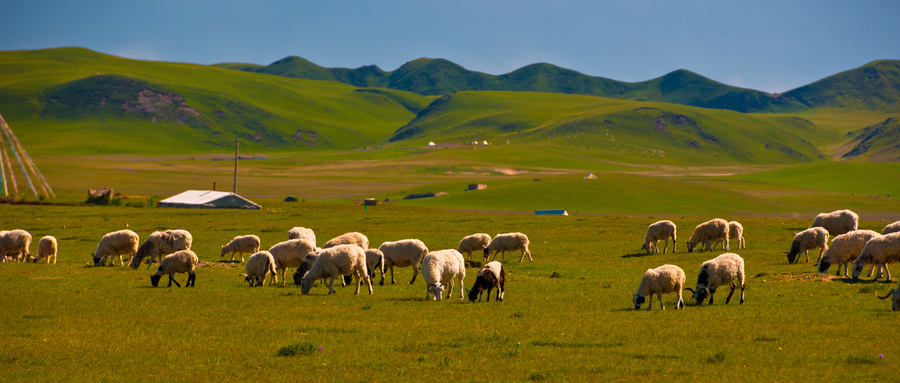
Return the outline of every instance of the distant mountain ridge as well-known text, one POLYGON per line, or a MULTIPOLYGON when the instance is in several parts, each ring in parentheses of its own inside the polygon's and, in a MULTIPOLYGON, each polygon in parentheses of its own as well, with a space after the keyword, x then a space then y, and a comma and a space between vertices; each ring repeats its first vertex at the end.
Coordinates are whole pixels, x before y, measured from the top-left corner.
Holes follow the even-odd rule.
POLYGON ((334 81, 361 87, 380 87, 411 92, 426 96, 445 95, 463 91, 526 91, 588 95, 642 101, 656 101, 716 109, 724 109, 742 112, 777 112, 796 111, 818 107, 845 107, 893 112, 900 111, 900 61, 893 60, 876 61, 855 69, 849 70, 782 94, 774 94, 726 85, 686 70, 676 70, 658 78, 642 82, 631 83, 587 75, 571 70, 544 63, 532 64, 506 74, 496 76, 470 70, 445 59, 422 58, 408 62, 393 72, 386 72, 375 66, 365 66, 355 69, 322 67, 300 57, 290 56, 266 66, 257 66, 250 64, 215 64, 221 67, 304 79, 334 81))

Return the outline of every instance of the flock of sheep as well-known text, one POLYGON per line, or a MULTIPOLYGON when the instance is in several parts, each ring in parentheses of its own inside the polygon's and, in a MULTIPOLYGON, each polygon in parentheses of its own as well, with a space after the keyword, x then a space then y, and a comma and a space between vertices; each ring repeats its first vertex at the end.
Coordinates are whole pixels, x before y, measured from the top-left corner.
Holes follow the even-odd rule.
MULTIPOLYGON (((786 253, 789 263, 799 262, 800 253, 804 253, 809 263, 808 249, 821 249, 816 265, 820 273, 826 273, 832 264, 838 265, 836 274, 840 275, 840 268, 844 265, 844 276, 848 275, 848 268, 852 262, 852 278, 858 279, 866 265, 870 266, 868 274, 870 278, 877 266, 878 272, 874 279, 880 279, 883 270, 887 281, 891 279, 887 264, 900 261, 900 221, 887 225, 880 234, 870 230, 858 230, 858 215, 850 210, 841 210, 828 213, 821 213, 816 216, 810 228, 795 234, 790 251, 786 253), (826 244, 830 235, 834 237, 830 247, 826 244)), ((725 304, 730 302, 738 283, 742 289, 740 303, 744 303, 744 261, 738 254, 726 253, 702 263, 695 289, 684 288, 685 274, 679 266, 665 265, 646 271, 633 298, 635 309, 639 309, 649 296, 648 311, 652 306, 652 297, 656 295, 663 310, 662 294, 675 292, 678 296, 675 309, 684 307, 682 290, 691 291, 693 298, 699 306, 708 296, 709 304, 713 304, 713 295, 718 287, 724 285, 730 286, 730 291, 725 304)), ((724 242, 724 250, 730 250, 729 240, 738 240, 738 248, 745 248, 742 225, 734 221, 730 222, 717 218, 697 225, 686 245, 690 253, 700 244, 699 250, 714 250, 720 242, 724 242)), ((667 250, 669 237, 673 242, 673 254, 676 249, 676 226, 672 221, 664 220, 649 225, 641 250, 658 253, 658 241, 665 240, 664 254, 667 250)), ((892 309, 900 312, 900 283, 896 289, 892 289, 886 296, 876 296, 881 299, 892 298, 892 309)))

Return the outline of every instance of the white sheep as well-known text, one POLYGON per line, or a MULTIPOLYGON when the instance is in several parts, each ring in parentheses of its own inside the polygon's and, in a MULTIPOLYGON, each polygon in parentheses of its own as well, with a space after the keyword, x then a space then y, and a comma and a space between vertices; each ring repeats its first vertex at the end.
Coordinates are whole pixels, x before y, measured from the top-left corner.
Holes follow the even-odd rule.
POLYGON ((261 242, 258 236, 254 235, 245 235, 241 236, 237 236, 227 244, 221 247, 221 257, 231 252, 231 262, 234 262, 234 256, 236 252, 241 256, 241 262, 244 262, 243 254, 254 254, 259 252, 261 242))
MULTIPOLYGON (((738 240, 738 249, 746 248, 744 239, 742 234, 743 232, 743 227, 739 222, 735 221, 728 222, 729 228, 729 240, 738 240)), ((722 241, 718 239, 713 245, 712 250, 716 250, 718 246, 722 241)))
POLYGON ((31 234, 24 230, 18 229, 7 231, 0 231, 0 256, 5 261, 8 256, 17 262, 25 262, 30 255, 30 245, 32 241, 32 237, 31 234))
POLYGON ((322 246, 323 250, 329 248, 339 245, 344 244, 354 244, 360 247, 364 250, 368 248, 369 242, 368 238, 364 234, 357 232, 350 232, 331 239, 322 246))
POLYGON ((699 306, 703 300, 709 297, 709 305, 713 305, 714 294, 719 286, 724 285, 730 285, 730 292, 726 299, 726 304, 729 303, 736 289, 735 280, 740 284, 741 290, 741 295, 740 304, 744 303, 745 278, 744 265, 744 261, 739 255, 732 253, 725 253, 711 260, 704 262, 701 266, 696 287, 696 290, 688 288, 684 289, 692 292, 692 297, 699 306))
POLYGON ((315 252, 316 248, 314 243, 307 239, 293 239, 287 241, 281 242, 271 247, 268 251, 273 256, 275 265, 276 272, 274 282, 278 283, 278 275, 280 274, 282 278, 282 283, 285 283, 285 274, 287 269, 293 267, 295 268, 300 266, 306 256, 311 252, 315 252))
POLYGON ((316 237, 314 232, 312 229, 301 227, 294 227, 288 231, 288 239, 307 239, 311 241, 315 246, 316 242, 316 237))
POLYGON ((159 279, 164 275, 169 275, 169 288, 174 282, 178 287, 182 286, 172 277, 176 273, 188 272, 188 278, 186 283, 186 287, 194 287, 196 278, 195 269, 199 264, 199 260, 196 254, 190 250, 181 250, 168 255, 162 259, 156 273, 151 276, 151 283, 153 287, 158 287, 159 279))
POLYGON ((879 296, 876 292, 876 296, 880 299, 887 299, 888 297, 892 297, 892 311, 900 311, 900 283, 898 283, 897 289, 892 289, 884 296, 879 296))
POLYGON ((468 259, 471 259, 472 251, 481 252, 490 244, 491 238, 488 234, 482 233, 476 233, 465 237, 460 242, 457 251, 461 253, 468 253, 468 259))
POLYGON ((522 256, 519 262, 524 260, 526 254, 531 262, 533 262, 533 260, 528 247, 530 242, 526 235, 518 232, 513 233, 497 234, 490 243, 484 250, 484 261, 486 262, 490 254, 494 252, 494 256, 491 260, 495 260, 497 252, 501 253, 502 260, 505 258, 505 251, 522 251, 522 256))
POLYGON ((828 249, 827 242, 829 235, 828 231, 821 227, 813 227, 795 234, 790 251, 786 253, 789 263, 799 262, 799 257, 800 253, 805 253, 807 262, 809 262, 808 250, 817 248, 821 249, 819 256, 816 263, 821 259, 825 251, 828 249))
POLYGON ((316 252, 312 252, 305 257, 301 263, 301 265, 297 267, 293 275, 294 282, 298 286, 302 286, 302 280, 303 276, 307 273, 318 257, 318 255, 316 252))
POLYGON ((810 228, 816 227, 820 227, 824 228, 828 231, 829 235, 834 236, 857 230, 859 218, 857 214, 850 210, 839 210, 828 213, 821 213, 816 216, 810 228))
POLYGON ((58 243, 55 237, 47 235, 41 238, 39 242, 37 252, 33 262, 38 263, 45 258, 47 259, 47 263, 50 264, 50 260, 52 259, 54 265, 57 261, 58 243))
POLYGON ((419 271, 418 266, 424 257, 428 253, 428 249, 422 241, 417 239, 406 239, 398 241, 392 241, 384 242, 378 249, 384 254, 384 266, 379 284, 383 286, 386 272, 389 268, 391 275, 391 284, 395 284, 394 273, 394 267, 405 267, 412 266, 414 270, 413 276, 409 284, 413 284, 419 271))
POLYGON ((192 245, 192 235, 186 230, 168 230, 164 231, 157 231, 151 234, 139 248, 130 262, 130 266, 135 269, 139 266, 144 258, 149 256, 147 269, 149 269, 153 262, 157 259, 161 260, 163 255, 173 253, 180 250, 190 250, 192 245))
POLYGON ((301 281, 301 294, 308 294, 315 280, 330 278, 328 295, 336 292, 333 288, 334 279, 343 275, 347 275, 351 274, 357 276, 357 285, 355 294, 359 293, 361 282, 364 279, 368 284, 369 294, 373 294, 371 281, 366 270, 366 258, 364 250, 357 245, 351 244, 343 244, 320 250, 317 259, 301 281))
POLYGON ((728 222, 723 219, 716 218, 697 225, 686 245, 687 245, 688 252, 692 252, 697 245, 702 243, 700 250, 701 253, 706 248, 712 251, 712 244, 720 240, 725 242, 725 250, 729 250, 729 227, 728 222))
POLYGON ((468 290, 469 301, 473 302, 477 299, 481 301, 482 292, 486 290, 488 295, 487 300, 489 302, 492 288, 497 288, 497 294, 496 299, 498 302, 504 300, 506 273, 500 262, 495 261, 488 263, 482 267, 477 274, 475 283, 472 289, 468 290))
POLYGON ((270 286, 272 285, 276 274, 275 261, 271 253, 265 250, 254 253, 247 261, 245 268, 246 272, 239 275, 245 278, 245 281, 248 282, 250 287, 259 286, 263 286, 266 279, 269 274, 272 274, 272 279, 270 279, 270 286))
MULTIPOLYGON (((868 264, 879 266, 883 269, 886 275, 886 280, 890 282, 891 278, 887 263, 900 262, 900 232, 896 232, 870 239, 866 244, 860 254, 853 263, 853 271, 852 275, 853 279, 857 279, 862 271, 863 267, 868 264)), ((881 277, 881 271, 879 270, 876 280, 881 277)))
POLYGON ((883 235, 892 233, 896 232, 900 232, 900 221, 897 221, 892 223, 885 226, 881 234, 883 235))
POLYGON ((661 298, 662 294, 675 292, 678 296, 676 303, 676 310, 679 308, 684 308, 684 303, 682 293, 683 286, 686 279, 684 271, 678 266, 665 264, 654 269, 648 269, 642 278, 636 293, 633 296, 633 303, 637 311, 649 296, 647 311, 652 309, 653 294, 656 294, 662 310, 666 309, 665 308, 661 298))
POLYGON ((837 264, 837 270, 836 275, 840 275, 841 266, 844 266, 845 270, 844 276, 848 276, 849 267, 850 263, 855 260, 870 239, 880 236, 877 232, 870 230, 857 230, 842 234, 833 238, 830 245, 823 255, 819 262, 818 273, 826 273, 832 264, 837 264))
POLYGON ((109 258, 111 267, 114 263, 112 257, 119 256, 120 262, 125 266, 122 256, 129 255, 129 259, 135 255, 137 251, 139 242, 139 238, 137 234, 131 230, 125 229, 104 235, 99 244, 96 253, 92 254, 94 262, 94 266, 104 266, 107 258, 109 258))
POLYGON ((463 299, 464 295, 465 261, 461 253, 453 249, 448 249, 430 252, 422 259, 422 270, 423 278, 426 283, 426 301, 431 293, 434 300, 440 301, 444 290, 443 283, 448 284, 448 299, 452 297, 454 283, 453 279, 456 278, 460 288, 460 299, 463 299))
POLYGON ((658 253, 658 240, 665 240, 665 245, 663 253, 667 252, 669 238, 672 238, 673 246, 673 254, 676 250, 676 226, 672 221, 666 220, 661 220, 648 226, 647 231, 645 235, 644 242, 641 249, 647 251, 647 253, 658 253))
MULTIPOLYGON (((383 275, 385 271, 384 268, 384 254, 378 249, 365 249, 367 270, 370 279, 374 280, 376 271, 380 271, 383 275)), ((342 279, 342 286, 346 286, 352 282, 352 275, 345 275, 342 279)))

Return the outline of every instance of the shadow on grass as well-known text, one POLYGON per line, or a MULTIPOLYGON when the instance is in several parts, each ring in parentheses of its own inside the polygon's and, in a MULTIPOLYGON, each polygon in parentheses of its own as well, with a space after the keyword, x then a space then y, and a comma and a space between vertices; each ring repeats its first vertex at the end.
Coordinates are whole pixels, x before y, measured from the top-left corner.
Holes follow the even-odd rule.
POLYGON ((647 253, 642 251, 643 252, 622 255, 622 258, 644 257, 656 255, 656 253, 647 253))

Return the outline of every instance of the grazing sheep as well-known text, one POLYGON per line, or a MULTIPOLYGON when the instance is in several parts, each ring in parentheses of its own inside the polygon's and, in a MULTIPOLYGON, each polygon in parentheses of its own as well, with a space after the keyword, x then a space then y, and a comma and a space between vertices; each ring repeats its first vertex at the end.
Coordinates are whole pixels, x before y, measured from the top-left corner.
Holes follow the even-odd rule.
POLYGON ((261 242, 258 236, 254 235, 244 235, 242 236, 237 236, 226 245, 221 247, 221 257, 230 252, 231 254, 231 262, 234 262, 234 256, 236 252, 241 256, 241 262, 244 262, 243 254, 254 254, 259 252, 261 242))
MULTIPOLYGON (((379 249, 365 249, 367 270, 370 279, 374 280, 376 271, 380 271, 384 275, 384 255, 379 249)), ((344 275, 342 278, 342 286, 346 286, 352 282, 352 275, 344 275)))
POLYGON ((665 246, 663 252, 664 254, 667 250, 669 238, 672 238, 673 246, 673 254, 676 250, 676 226, 672 221, 666 220, 661 220, 648 226, 647 231, 645 235, 644 242, 642 249, 647 251, 647 253, 658 253, 658 240, 665 240, 665 246))
POLYGON ((703 243, 699 251, 703 253, 704 247, 712 251, 712 243, 720 240, 725 242, 725 250, 729 250, 729 227, 728 222, 723 219, 716 218, 697 225, 686 245, 690 254, 698 244, 703 243))
POLYGON ((373 294, 371 280, 366 271, 366 258, 364 250, 359 246, 352 244, 342 244, 319 251, 317 259, 301 281, 301 293, 307 295, 312 286, 314 281, 325 278, 330 278, 328 295, 335 293, 333 286, 335 278, 343 275, 354 274, 357 278, 357 285, 355 294, 359 293, 361 282, 364 278, 368 284, 369 294, 373 294))
POLYGON ((431 293, 434 300, 440 301, 444 290, 443 283, 448 284, 448 300, 452 295, 454 285, 453 278, 456 278, 460 287, 460 299, 463 299, 464 295, 465 261, 461 254, 457 251, 453 249, 448 249, 428 253, 422 260, 422 273, 426 283, 426 301, 431 293))
MULTIPOLYGON (((886 280, 890 282, 891 278, 888 268, 886 264, 900 261, 900 232, 897 232, 872 238, 865 245, 860 254, 853 263, 853 271, 852 275, 853 279, 857 279, 862 271, 863 267, 868 264, 872 264, 883 267, 886 276, 886 280)), ((881 271, 879 270, 876 280, 881 277, 881 271)))
POLYGON ((301 286, 303 276, 307 273, 318 257, 318 253, 314 252, 309 254, 305 257, 301 263, 301 265, 297 267, 293 275, 293 278, 296 285, 301 286))
POLYGON ((882 235, 888 234, 896 232, 900 232, 900 221, 897 221, 890 224, 886 225, 882 232, 882 235))
POLYGON ((138 235, 130 230, 126 229, 105 234, 99 244, 95 254, 92 254, 94 262, 94 266, 104 266, 107 258, 110 258, 110 266, 113 266, 113 257, 118 255, 122 266, 126 266, 121 256, 128 254, 131 258, 135 255, 138 249, 139 239, 138 235))
POLYGON ((364 250, 368 248, 369 244, 369 241, 367 237, 361 233, 355 232, 349 232, 334 238, 325 243, 322 248, 325 249, 333 247, 338 245, 345 244, 354 244, 360 247, 364 250))
POLYGON ((424 257, 428 253, 428 249, 422 241, 417 239, 405 239, 400 241, 388 242, 384 242, 378 249, 384 254, 384 266, 382 270, 380 285, 384 284, 385 273, 388 268, 391 274, 391 284, 395 284, 394 273, 394 267, 403 267, 412 266, 414 270, 413 276, 409 284, 413 284, 419 271, 418 266, 424 257))
POLYGON ((192 235, 186 230, 168 230, 160 232, 159 231, 152 233, 138 249, 130 263, 130 267, 136 269, 145 257, 149 256, 148 265, 148 270, 156 258, 161 261, 163 254, 170 254, 180 250, 190 250, 192 243, 192 235))
POLYGON ((480 303, 483 291, 487 290, 487 301, 490 302, 490 296, 492 288, 497 288, 497 301, 502 301, 504 297, 505 287, 505 271, 500 262, 493 261, 487 264, 482 267, 477 274, 475 283, 472 289, 468 290, 469 301, 474 302, 477 298, 480 303))
POLYGON ((808 250, 818 248, 822 249, 816 263, 821 259, 825 251, 828 249, 827 242, 829 235, 828 231, 820 227, 813 227, 795 234, 794 239, 792 243, 790 252, 786 252, 789 264, 799 262, 799 253, 805 253, 807 262, 809 262, 808 250))
POLYGON ((55 237, 51 236, 45 236, 40 239, 38 246, 37 253, 33 261, 34 263, 38 263, 45 258, 47 258, 47 263, 50 264, 51 257, 55 265, 57 260, 58 243, 55 237))
POLYGON ((295 268, 300 266, 306 256, 310 253, 316 250, 314 243, 307 239, 293 239, 276 244, 268 250, 274 259, 276 273, 274 277, 274 282, 277 283, 279 274, 281 275, 283 285, 285 282, 285 275, 287 268, 293 267, 295 268))
POLYGON ((684 308, 684 303, 682 293, 683 286, 686 279, 684 271, 678 266, 666 264, 657 268, 647 270, 642 278, 636 293, 633 296, 633 302, 636 310, 640 309, 646 298, 649 297, 647 311, 652 309, 653 294, 656 294, 662 310, 666 309, 665 308, 661 298, 662 294, 674 292, 679 296, 676 302, 676 310, 679 308, 684 308))
POLYGON ((892 289, 884 296, 878 296, 877 292, 875 296, 882 300, 887 298, 892 296, 892 311, 900 311, 900 283, 898 283, 897 289, 892 289))
POLYGON ((276 273, 275 260, 270 252, 265 250, 252 254, 245 265, 246 273, 240 274, 239 276, 245 277, 245 281, 248 282, 250 287, 259 286, 263 286, 267 276, 271 273, 270 286, 273 284, 276 273))
POLYGON ((857 230, 859 218, 857 214, 850 210, 839 210, 828 213, 821 213, 816 216, 810 228, 817 227, 822 227, 828 231, 829 235, 834 236, 857 230))
POLYGON ((471 259, 472 252, 475 251, 480 252, 490 244, 491 238, 488 234, 482 233, 477 233, 464 237, 460 242, 457 251, 461 253, 468 253, 468 259, 471 259))
POLYGON ((30 255, 30 245, 32 241, 32 237, 31 234, 24 230, 18 229, 7 231, 0 231, 0 256, 5 261, 8 256, 17 262, 25 262, 30 255))
POLYGON ((741 290, 741 295, 740 304, 744 303, 745 276, 744 269, 744 261, 739 255, 732 253, 725 253, 711 260, 704 262, 701 266, 700 272, 695 290, 688 288, 684 289, 692 292, 692 297, 699 306, 708 295, 709 299, 709 305, 713 305, 714 295, 717 288, 721 285, 730 285, 731 290, 726 299, 726 304, 729 303, 736 289, 735 280, 740 284, 741 290))
POLYGON ((515 232, 516 233, 497 234, 487 247, 484 250, 484 261, 486 262, 490 254, 494 252, 494 256, 491 260, 495 260, 497 252, 500 252, 502 259, 505 259, 505 251, 522 251, 522 256, 519 262, 523 261, 526 254, 531 262, 533 262, 528 246, 530 242, 526 235, 521 233, 515 232))
POLYGON ((825 251, 819 263, 818 270, 819 273, 826 273, 832 264, 838 265, 836 275, 840 275, 840 269, 843 264, 845 271, 847 277, 850 263, 855 260, 870 239, 880 236, 877 232, 870 230, 856 230, 834 237, 831 242, 831 246, 825 251))
POLYGON ((199 260, 196 254, 190 250, 181 250, 168 255, 162 259, 156 273, 151 276, 151 283, 153 287, 158 287, 159 279, 164 275, 169 275, 169 288, 174 282, 178 287, 182 286, 172 277, 176 273, 188 272, 188 278, 186 283, 186 287, 194 287, 196 278, 194 270, 199 264, 199 260))
POLYGON ((307 239, 311 241, 315 246, 316 242, 316 237, 314 232, 312 229, 301 227, 295 227, 290 229, 288 233, 288 239, 307 239))

